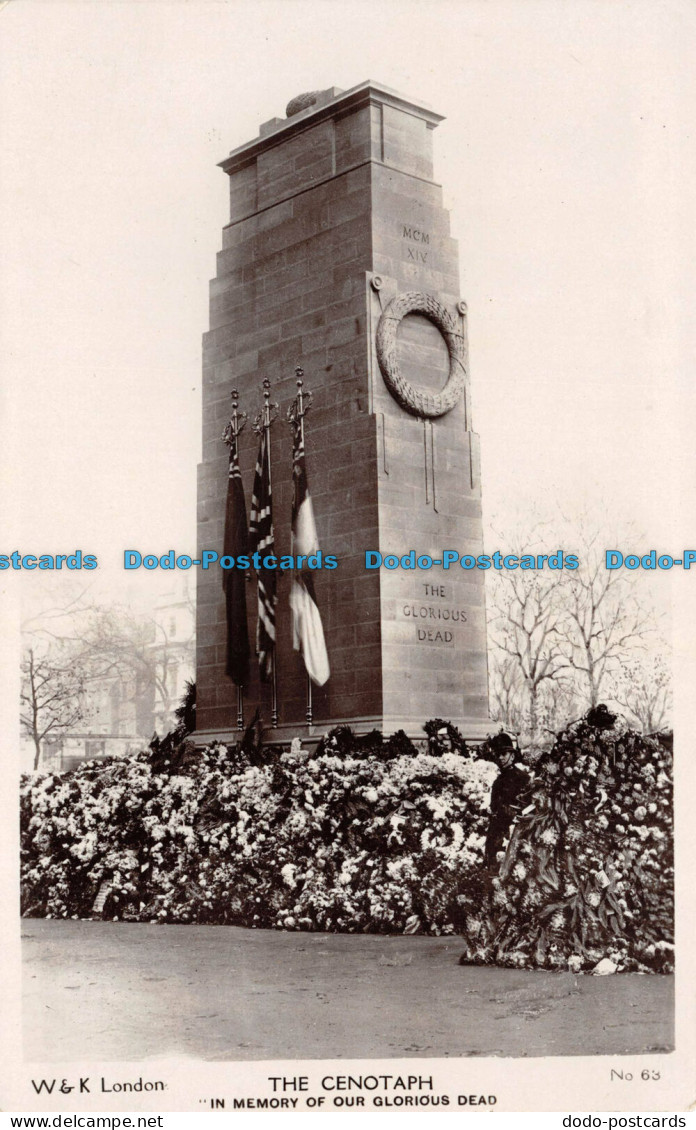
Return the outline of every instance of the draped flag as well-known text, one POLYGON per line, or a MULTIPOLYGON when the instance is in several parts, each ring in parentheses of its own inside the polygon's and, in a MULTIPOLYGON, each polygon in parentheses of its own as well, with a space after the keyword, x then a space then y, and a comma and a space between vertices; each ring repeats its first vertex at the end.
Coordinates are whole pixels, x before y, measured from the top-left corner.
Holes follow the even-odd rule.
MULTIPOLYGON (((321 686, 328 680, 330 672, 328 657, 320 614, 316 601, 312 572, 304 568, 293 575, 290 596, 290 604, 293 620, 293 643, 295 650, 301 651, 308 675, 314 683, 321 686)), ((307 557, 318 552, 318 540, 311 499, 309 492, 306 472, 303 433, 300 419, 293 422, 293 487, 291 552, 296 556, 303 555, 307 557)))
MULTIPOLYGON (((230 570, 223 570, 223 588, 226 599, 227 633, 227 650, 226 673, 240 689, 248 682, 250 654, 247 621, 246 592, 246 573, 235 568, 230 570)), ((242 479, 238 459, 237 442, 235 437, 230 444, 229 467, 224 536, 224 555, 235 557, 248 554, 248 537, 246 509, 242 479)))
MULTIPOLYGON (((274 551, 274 538, 272 513, 270 452, 267 427, 262 427, 251 502, 250 528, 251 552, 257 551, 263 555, 272 555, 274 551)), ((276 571, 260 568, 257 573, 258 597, 258 612, 256 646, 258 657, 261 680, 267 682, 272 675, 275 643, 276 571)))

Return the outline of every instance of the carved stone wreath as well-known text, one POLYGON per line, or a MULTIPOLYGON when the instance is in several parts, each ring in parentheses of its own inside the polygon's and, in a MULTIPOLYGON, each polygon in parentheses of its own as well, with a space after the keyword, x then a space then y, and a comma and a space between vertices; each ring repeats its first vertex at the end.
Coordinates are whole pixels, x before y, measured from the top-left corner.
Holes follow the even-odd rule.
POLYGON ((464 340, 456 321, 443 304, 430 294, 423 292, 403 292, 390 301, 380 317, 376 334, 376 348, 379 365, 387 387, 402 408, 420 417, 439 417, 451 410, 458 402, 464 392, 466 381, 466 361, 464 340), (438 328, 444 339, 448 349, 450 364, 448 379, 443 389, 438 394, 416 388, 401 375, 397 355, 397 333, 399 324, 406 315, 412 313, 423 314, 438 328))

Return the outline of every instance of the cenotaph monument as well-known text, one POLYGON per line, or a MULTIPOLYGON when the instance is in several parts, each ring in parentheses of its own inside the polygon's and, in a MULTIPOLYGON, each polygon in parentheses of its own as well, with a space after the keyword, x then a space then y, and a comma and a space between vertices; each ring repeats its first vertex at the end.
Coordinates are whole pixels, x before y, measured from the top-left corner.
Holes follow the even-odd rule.
MULTIPOLYGON (((304 658, 293 647, 289 575, 277 575, 275 727, 271 728, 271 685, 260 681, 253 650, 257 611, 256 578, 252 570, 246 583, 251 662, 243 697, 244 725, 259 706, 268 741, 315 736, 343 722, 359 733, 374 729, 423 737, 422 722, 436 716, 453 721, 470 740, 483 737, 489 727, 484 573, 474 568, 366 569, 365 551, 401 556, 413 551, 440 561, 444 550, 476 556, 483 551, 479 441, 472 428, 466 336, 466 308, 460 294, 457 247, 433 172, 432 133, 443 119, 426 106, 369 80, 347 91, 331 89, 298 96, 287 106, 287 116, 264 123, 257 137, 236 148, 220 165, 229 178, 231 210, 211 287, 209 330, 203 338, 203 451, 198 483, 198 554, 223 548, 229 453, 220 438, 231 413, 231 392, 236 389, 240 407, 252 420, 263 404, 262 381, 270 381, 270 399, 279 409, 270 434, 275 553, 291 554, 293 438, 285 416, 297 393, 295 368, 300 366, 314 402, 304 421, 307 474, 321 550, 337 557, 337 569, 316 571, 313 578, 332 673, 323 686, 313 686, 309 711, 304 658)), ((226 608, 220 568, 198 569, 197 680, 199 741, 238 737, 238 689, 226 673, 226 608)), ((249 507, 259 441, 249 426, 238 439, 239 466, 249 507)))

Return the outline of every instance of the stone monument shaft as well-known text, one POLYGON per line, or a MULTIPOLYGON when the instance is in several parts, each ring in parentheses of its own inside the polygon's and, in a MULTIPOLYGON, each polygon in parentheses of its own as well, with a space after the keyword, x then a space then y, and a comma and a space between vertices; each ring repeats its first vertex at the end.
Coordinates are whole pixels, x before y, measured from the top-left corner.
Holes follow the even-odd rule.
MULTIPOLYGON (((211 289, 210 328, 203 340, 203 456, 199 471, 198 551, 222 550, 228 455, 220 437, 230 414, 230 392, 237 387, 241 409, 253 418, 262 403, 261 380, 268 378, 281 411, 271 431, 274 527, 276 554, 289 554, 292 489, 292 434, 284 416, 296 393, 295 366, 301 366, 315 402, 305 421, 307 471, 321 549, 338 558, 338 568, 313 574, 332 669, 327 684, 312 689, 313 727, 306 725, 306 675, 301 655, 293 650, 288 575, 278 573, 277 636, 278 727, 268 738, 317 733, 344 721, 360 732, 375 728, 421 736, 423 721, 437 715, 454 721, 469 738, 485 734, 488 716, 484 575, 477 569, 366 569, 365 551, 402 556, 410 551, 439 560, 446 549, 475 556, 482 551, 481 494, 478 436, 472 431, 466 349, 466 309, 460 298, 457 248, 432 170, 432 132, 442 117, 377 83, 367 82, 343 93, 335 89, 293 100, 288 117, 263 124, 259 137, 236 149, 221 165, 230 178, 231 212, 211 289)), ((226 621, 220 569, 199 570, 197 671, 199 739, 228 738, 236 732, 238 692, 225 673, 226 621)), ((260 705, 265 725, 270 719, 270 687, 260 683, 252 653, 250 684, 245 688, 245 722, 260 705)), ((249 427, 239 441, 240 465, 249 506, 258 440, 249 427)), ((249 632, 253 641, 256 621, 256 587, 253 573, 247 585, 249 632)))

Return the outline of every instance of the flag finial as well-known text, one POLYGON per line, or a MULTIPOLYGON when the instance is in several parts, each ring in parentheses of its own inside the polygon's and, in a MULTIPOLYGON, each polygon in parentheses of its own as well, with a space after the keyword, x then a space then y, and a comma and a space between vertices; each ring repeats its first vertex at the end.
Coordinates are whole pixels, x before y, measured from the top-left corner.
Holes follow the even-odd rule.
POLYGON ((239 435, 243 430, 248 420, 248 413, 238 411, 239 402, 238 395, 238 391, 235 387, 231 392, 232 408, 232 415, 226 426, 222 435, 222 440, 230 447, 234 444, 239 435))
POLYGON ((271 389, 271 384, 269 378, 264 378, 262 383, 263 395, 263 405, 257 414, 254 423, 254 430, 257 435, 260 435, 262 431, 271 427, 278 415, 279 407, 277 403, 270 401, 271 389))
POLYGON ((296 383, 298 391, 296 396, 290 405, 287 411, 287 420, 292 425, 301 423, 305 415, 312 405, 312 392, 304 389, 304 369, 300 366, 295 367, 296 383))

